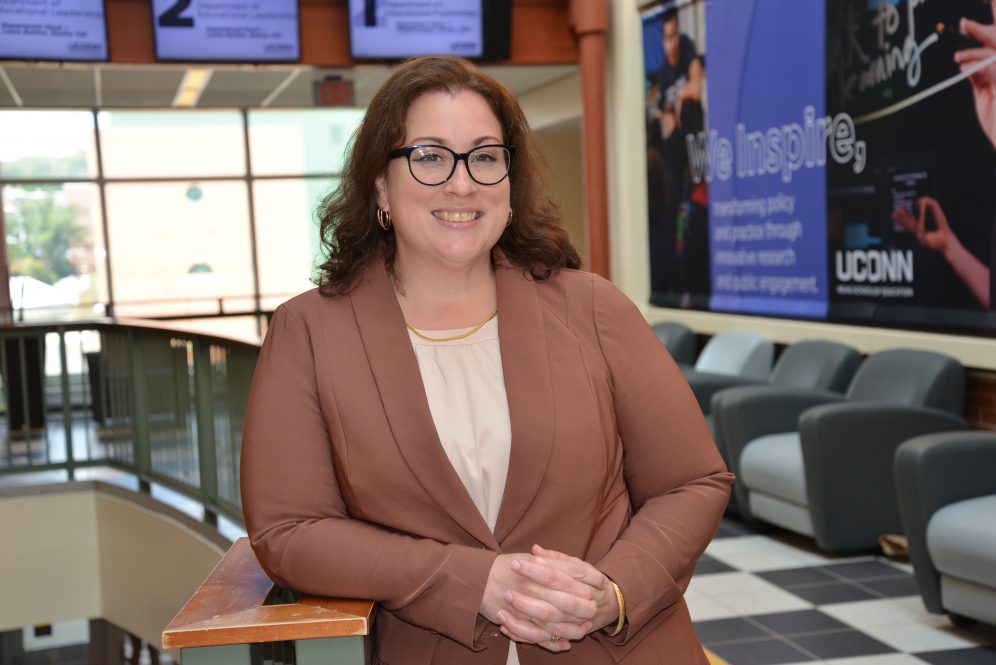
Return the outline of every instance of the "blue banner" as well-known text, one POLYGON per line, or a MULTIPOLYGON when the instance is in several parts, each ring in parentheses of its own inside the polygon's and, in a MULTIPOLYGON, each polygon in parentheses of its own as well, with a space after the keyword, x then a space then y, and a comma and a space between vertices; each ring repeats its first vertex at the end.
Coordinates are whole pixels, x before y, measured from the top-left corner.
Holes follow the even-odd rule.
POLYGON ((760 313, 823 319, 828 307, 826 252, 826 161, 833 158, 828 149, 827 130, 835 131, 834 119, 825 118, 825 24, 823 0, 739 0, 735 2, 713 2, 706 5, 707 36, 711 45, 708 60, 709 129, 688 144, 692 180, 706 179, 710 186, 709 224, 712 266, 712 294, 709 307, 714 310, 760 313))

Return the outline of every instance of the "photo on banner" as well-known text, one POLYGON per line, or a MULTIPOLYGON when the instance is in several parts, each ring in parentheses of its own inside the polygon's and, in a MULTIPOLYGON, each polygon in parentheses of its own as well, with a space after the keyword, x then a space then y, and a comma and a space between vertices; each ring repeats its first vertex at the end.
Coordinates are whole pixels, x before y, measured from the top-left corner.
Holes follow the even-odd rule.
POLYGON ((996 260, 996 113, 992 101, 996 92, 996 31, 992 28, 995 3, 978 0, 836 0, 827 3, 827 101, 832 114, 846 113, 854 119, 855 130, 867 140, 868 164, 860 172, 833 164, 828 173, 828 260, 831 270, 830 318, 839 321, 869 321, 889 325, 969 331, 996 329, 993 300, 993 268, 996 260), (993 40, 986 46, 962 32, 964 18, 976 22, 993 40))
POLYGON ((708 185, 705 181, 692 182, 687 139, 703 132, 706 126, 707 105, 705 41, 705 2, 666 2, 643 11, 645 113, 647 138, 648 233, 653 303, 663 306, 705 308, 710 292, 708 211, 709 199, 708 185))

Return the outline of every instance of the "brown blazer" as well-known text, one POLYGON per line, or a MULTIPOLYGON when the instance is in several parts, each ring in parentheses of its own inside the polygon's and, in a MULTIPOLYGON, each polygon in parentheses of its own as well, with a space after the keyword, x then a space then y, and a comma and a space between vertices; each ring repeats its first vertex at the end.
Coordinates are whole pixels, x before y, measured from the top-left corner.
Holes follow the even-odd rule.
POLYGON ((628 625, 616 638, 599 632, 575 643, 567 654, 555 655, 532 645, 518 645, 520 663, 706 663, 682 597, 697 559, 717 529, 732 480, 716 450, 697 404, 676 366, 632 303, 605 279, 570 269, 539 282, 498 257, 496 263, 500 347, 511 420, 512 442, 508 476, 495 531, 491 532, 461 483, 438 440, 405 323, 386 270, 378 261, 349 295, 326 298, 311 290, 277 309, 261 351, 251 393, 242 451, 242 490, 247 529, 261 565, 278 584, 307 593, 373 599, 382 605, 376 623, 376 661, 385 664, 505 665, 509 640, 477 613, 490 568, 498 552, 526 552, 535 542, 589 561, 620 585, 626 600, 628 625))

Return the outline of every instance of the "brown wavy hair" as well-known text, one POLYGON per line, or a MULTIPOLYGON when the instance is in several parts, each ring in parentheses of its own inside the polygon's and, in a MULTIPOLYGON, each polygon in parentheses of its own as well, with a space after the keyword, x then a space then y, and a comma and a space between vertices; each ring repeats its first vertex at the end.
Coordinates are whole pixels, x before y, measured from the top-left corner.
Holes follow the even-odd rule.
POLYGON ((375 182, 387 167, 389 151, 402 146, 405 135, 408 109, 417 98, 429 92, 475 92, 485 99, 500 123, 505 143, 516 148, 509 175, 513 216, 497 243, 509 261, 532 274, 535 279, 546 279, 560 268, 580 268, 580 258, 561 222, 559 205, 551 198, 548 183, 548 171, 520 105, 510 91, 467 61, 459 58, 431 56, 406 61, 391 75, 374 96, 348 150, 338 187, 324 199, 319 209, 321 243, 327 258, 316 270, 315 282, 325 296, 348 292, 363 269, 381 256, 392 273, 396 247, 394 230, 382 231, 375 219, 377 204, 375 182))

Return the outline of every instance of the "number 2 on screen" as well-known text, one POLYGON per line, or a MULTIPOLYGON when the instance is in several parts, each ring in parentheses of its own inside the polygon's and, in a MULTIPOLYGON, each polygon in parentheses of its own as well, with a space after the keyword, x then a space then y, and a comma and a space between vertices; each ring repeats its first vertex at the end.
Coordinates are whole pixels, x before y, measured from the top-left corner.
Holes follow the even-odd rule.
POLYGON ((194 19, 191 17, 185 17, 181 16, 182 12, 189 8, 191 4, 191 0, 177 0, 172 6, 159 16, 158 21, 159 27, 194 27, 194 19))

